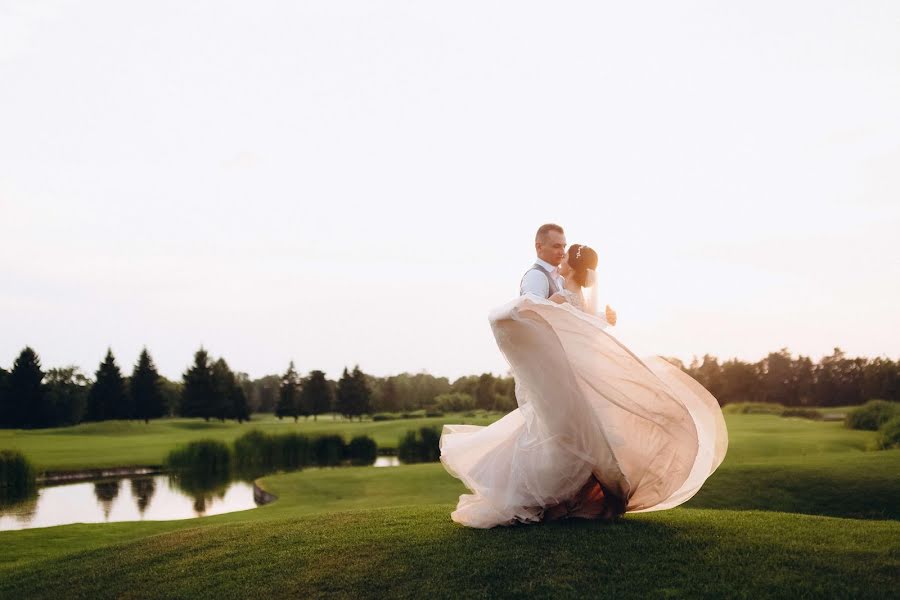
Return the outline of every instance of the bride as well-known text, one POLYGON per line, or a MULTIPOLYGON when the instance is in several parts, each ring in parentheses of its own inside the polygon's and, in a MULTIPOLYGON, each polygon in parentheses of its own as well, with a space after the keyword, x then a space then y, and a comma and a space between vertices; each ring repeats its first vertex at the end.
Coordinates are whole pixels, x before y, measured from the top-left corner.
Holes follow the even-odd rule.
POLYGON ((567 518, 614 518, 624 513, 668 509, 689 500, 723 460, 727 447, 727 431, 717 400, 696 381, 660 357, 640 359, 604 330, 608 322, 597 314, 596 251, 576 243, 570 247, 558 268, 565 285, 547 299, 528 293, 492 311, 489 318, 496 341, 509 364, 516 383, 517 408, 489 426, 445 425, 440 439, 441 461, 450 474, 461 480, 472 493, 462 495, 450 518, 463 525, 480 528, 567 518))

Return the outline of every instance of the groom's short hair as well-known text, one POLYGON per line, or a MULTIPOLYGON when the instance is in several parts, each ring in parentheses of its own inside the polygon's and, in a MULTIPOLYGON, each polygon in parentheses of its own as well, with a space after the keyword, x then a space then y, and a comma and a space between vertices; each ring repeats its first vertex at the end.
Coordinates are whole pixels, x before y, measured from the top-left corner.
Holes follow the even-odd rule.
POLYGON ((565 233, 562 227, 558 225, 551 223, 541 225, 537 231, 535 239, 536 242, 540 240, 544 236, 551 231, 556 231, 564 235, 565 233))

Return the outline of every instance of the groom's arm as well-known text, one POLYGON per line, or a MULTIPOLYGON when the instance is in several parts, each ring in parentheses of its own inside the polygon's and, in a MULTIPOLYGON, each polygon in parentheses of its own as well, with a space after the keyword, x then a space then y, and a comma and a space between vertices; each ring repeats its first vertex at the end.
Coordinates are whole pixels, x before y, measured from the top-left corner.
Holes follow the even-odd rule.
POLYGON ((536 269, 527 271, 521 281, 520 288, 520 295, 530 293, 546 299, 549 295, 549 283, 546 276, 541 272, 536 269))

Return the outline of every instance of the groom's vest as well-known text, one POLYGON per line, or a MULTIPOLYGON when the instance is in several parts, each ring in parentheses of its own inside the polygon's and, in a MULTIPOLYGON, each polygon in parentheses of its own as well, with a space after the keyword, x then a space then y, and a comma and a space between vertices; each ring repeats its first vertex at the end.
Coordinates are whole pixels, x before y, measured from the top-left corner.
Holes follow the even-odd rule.
POLYGON ((549 286, 549 290, 547 298, 559 292, 559 288, 551 273, 538 263, 535 263, 532 268, 527 271, 520 282, 520 289, 524 280, 524 276, 529 272, 533 270, 538 270, 544 274, 548 282, 549 286))

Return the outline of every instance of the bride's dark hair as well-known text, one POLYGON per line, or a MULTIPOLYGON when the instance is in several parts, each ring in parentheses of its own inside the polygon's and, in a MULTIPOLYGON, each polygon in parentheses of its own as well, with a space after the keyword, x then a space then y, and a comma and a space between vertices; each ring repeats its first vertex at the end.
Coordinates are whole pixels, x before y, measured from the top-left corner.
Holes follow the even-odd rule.
POLYGON ((587 246, 579 244, 572 244, 569 249, 567 258, 569 266, 574 270, 574 281, 583 287, 586 285, 588 270, 596 270, 598 263, 598 255, 593 249, 587 246))

